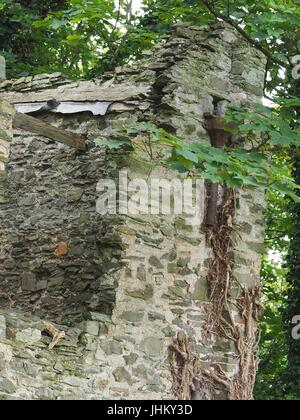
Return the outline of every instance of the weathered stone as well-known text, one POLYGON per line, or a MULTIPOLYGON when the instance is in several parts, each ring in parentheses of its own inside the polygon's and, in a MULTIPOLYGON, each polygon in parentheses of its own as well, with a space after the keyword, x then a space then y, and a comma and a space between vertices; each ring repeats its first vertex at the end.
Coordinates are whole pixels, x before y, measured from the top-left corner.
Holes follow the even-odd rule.
POLYGON ((100 337, 102 335, 106 335, 108 332, 108 325, 103 323, 100 323, 99 326, 99 333, 100 337))
POLYGON ((148 300, 152 298, 153 296, 154 291, 153 290, 153 286, 148 284, 148 285, 144 286, 146 287, 142 289, 128 290, 126 290, 126 294, 134 298, 145 300, 148 300))
POLYGON ((127 382, 128 384, 132 384, 132 380, 131 376, 127 370, 123 367, 118 367, 118 368, 114 370, 112 374, 117 382, 127 382))
POLYGON ((19 331, 17 331, 15 337, 16 341, 18 341, 27 344, 33 344, 38 343, 41 339, 41 331, 36 329, 29 328, 19 331))
POLYGON ((148 373, 146 367, 143 365, 138 365, 138 366, 132 369, 132 373, 136 376, 143 379, 147 379, 148 377, 148 373))
POLYGON ((179 272, 179 269, 176 263, 174 262, 170 263, 169 263, 167 267, 169 273, 171 273, 175 274, 179 272))
POLYGON ((165 327, 162 331, 166 337, 173 337, 175 334, 174 330, 169 326, 165 327))
POLYGON ((195 321, 200 321, 205 322, 205 316, 204 316, 200 314, 190 313, 188 313, 187 316, 188 319, 195 321))
POLYGON ((207 292, 208 294, 207 284, 205 279, 200 278, 200 279, 197 280, 194 291, 192 295, 192 299, 195 300, 203 301, 207 300, 207 292))
POLYGON ((182 257, 178 259, 177 264, 178 266, 184 268, 182 267, 186 267, 189 263, 191 259, 190 257, 182 257))
POLYGON ((126 365, 130 365, 134 364, 137 360, 139 356, 137 356, 139 355, 135 353, 131 353, 128 355, 123 356, 126 363, 126 365))
POLYGON ((25 291, 36 291, 37 285, 37 281, 36 276, 32 273, 25 273, 23 274, 22 283, 22 289, 25 291))
POLYGON ((67 195, 67 199, 69 203, 75 202, 80 200, 84 192, 84 190, 82 189, 72 189, 68 191, 67 195))
POLYGON ((143 266, 139 266, 137 270, 137 278, 141 281, 146 281, 146 271, 144 267, 143 266))
POLYGON ((130 311, 124 311, 120 316, 120 318, 130 322, 136 323, 134 322, 141 322, 143 318, 144 314, 143 312, 139 311, 140 312, 130 311))
POLYGON ((168 288, 169 292, 179 298, 184 298, 185 296, 185 291, 180 287, 176 286, 172 286, 168 288))
POLYGON ((85 329, 88 334, 96 336, 99 334, 99 323, 95 321, 88 321, 87 320, 85 329))
MULTIPOLYGON (((5 360, 2 358, 0 358, 0 372, 5 368, 6 364, 5 360)), ((1 353, 0 355, 1 357, 1 353)))
POLYGON ((177 307, 178 308, 172 308, 171 311, 173 314, 179 315, 183 315, 185 311, 181 308, 177 307))
POLYGON ((57 362, 54 366, 54 368, 53 369, 58 372, 61 373, 63 373, 65 369, 63 365, 61 363, 57 362))
POLYGON ((79 378, 75 376, 63 376, 62 381, 63 383, 72 387, 83 387, 84 383, 84 381, 79 378))
POLYGON ((257 276, 255 276, 252 274, 248 272, 244 272, 237 270, 233 270, 233 274, 232 272, 233 277, 237 282, 240 287, 245 288, 243 287, 254 288, 257 284, 257 276))
POLYGON ((265 253, 266 248, 264 243, 248 242, 247 241, 247 246, 253 251, 259 254, 261 254, 265 253))
POLYGON ((160 358, 163 350, 163 340, 155 337, 148 337, 143 340, 143 341, 140 346, 143 351, 151 357, 160 358))
POLYGON ((5 339, 6 337, 6 320, 4 316, 0 315, 0 339, 5 339))
POLYGON ((248 223, 245 223, 241 230, 243 232, 249 235, 250 235, 253 229, 253 226, 248 223))
POLYGON ((189 284, 187 281, 183 280, 176 280, 174 283, 175 286, 178 287, 185 288, 190 285, 189 284))
POLYGON ((147 384, 148 385, 159 385, 161 382, 161 380, 159 376, 157 375, 156 375, 152 376, 152 377, 148 379, 147 384))
POLYGON ((129 388, 119 387, 112 387, 110 388, 112 392, 115 392, 119 394, 128 394, 129 392, 129 388))
POLYGON ((188 236, 184 235, 180 235, 182 234, 178 235, 178 238, 193 246, 199 246, 201 242, 201 240, 196 238, 192 238, 188 236))
POLYGON ((154 312, 149 312, 148 317, 150 321, 160 320, 161 321, 165 321, 166 319, 164 315, 154 312))
POLYGON ((16 385, 10 380, 5 378, 6 379, 1 380, 0 383, 0 392, 5 392, 3 393, 11 394, 15 393, 16 389, 16 385))
POLYGON ((59 286, 63 285, 64 281, 64 276, 62 275, 60 276, 55 276, 50 278, 47 283, 48 288, 57 288, 55 287, 59 286))
POLYGON ((172 262, 176 259, 177 255, 177 252, 175 248, 174 248, 168 253, 168 257, 167 255, 169 261, 172 262))
POLYGON ((193 273, 193 271, 187 267, 185 267, 181 269, 177 272, 182 276, 187 276, 193 273))
POLYGON ((164 282, 164 275, 161 273, 155 273, 154 275, 153 273, 153 278, 156 285, 161 286, 164 282))
POLYGON ((174 235, 174 231, 171 226, 162 226, 160 229, 164 236, 170 238, 172 238, 174 235))
POLYGON ((164 268, 164 267, 160 260, 155 256, 151 256, 149 259, 149 264, 158 269, 160 269, 164 268))
POLYGON ((115 340, 112 340, 108 341, 102 341, 100 345, 101 347, 107 355, 113 355, 111 354, 121 355, 123 350, 122 347, 121 343, 115 340))

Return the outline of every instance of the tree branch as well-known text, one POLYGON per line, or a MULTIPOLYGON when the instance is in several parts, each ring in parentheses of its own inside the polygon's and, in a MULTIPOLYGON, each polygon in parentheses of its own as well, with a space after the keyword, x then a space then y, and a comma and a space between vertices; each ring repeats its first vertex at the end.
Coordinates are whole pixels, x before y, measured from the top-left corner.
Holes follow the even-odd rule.
POLYGON ((209 1, 202 0, 202 2, 207 8, 215 17, 220 19, 229 24, 234 28, 252 45, 263 53, 267 57, 272 61, 282 67, 290 69, 291 65, 281 60, 274 57, 270 50, 262 46, 260 42, 254 39, 244 30, 229 16, 227 16, 221 13, 216 11, 213 6, 209 1))
POLYGON ((129 0, 127 4, 126 19, 126 24, 130 24, 131 22, 132 16, 133 0, 129 0))
POLYGON ((118 8, 115 24, 110 35, 110 36, 114 35, 114 34, 116 30, 120 19, 121 11, 121 0, 119 0, 118 4, 118 8))

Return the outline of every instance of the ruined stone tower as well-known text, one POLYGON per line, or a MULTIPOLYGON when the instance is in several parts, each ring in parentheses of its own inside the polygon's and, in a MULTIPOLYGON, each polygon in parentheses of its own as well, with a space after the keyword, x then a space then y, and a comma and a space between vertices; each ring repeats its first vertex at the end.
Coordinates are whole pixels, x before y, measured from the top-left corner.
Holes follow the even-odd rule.
MULTIPOLYGON (((205 112, 212 114, 244 93, 250 101, 259 102, 262 95, 265 58, 225 24, 218 23, 213 29, 177 25, 162 44, 145 53, 145 57, 136 63, 116 69, 115 73, 93 81, 69 81, 60 74, 42 75, 0 82, 0 226, 0 398, 41 399, 163 399, 182 398, 209 399, 250 399, 256 366, 255 348, 259 294, 260 254, 262 250, 264 201, 261 193, 254 190, 243 190, 230 197, 225 190, 219 198, 220 207, 226 199, 234 203, 230 214, 220 213, 219 221, 226 224, 226 247, 218 257, 214 243, 221 242, 218 227, 209 233, 219 240, 213 242, 204 226, 189 226, 182 216, 150 215, 102 215, 96 212, 99 179, 118 179, 120 169, 127 172, 130 178, 173 177, 177 175, 159 167, 152 171, 133 159, 130 150, 110 150, 103 146, 95 146, 93 139, 118 137, 120 129, 147 120, 192 143, 209 137, 203 126, 205 112), (53 125, 82 135, 87 144, 87 151, 79 151, 31 132, 12 128, 15 111, 26 114, 36 114, 37 118, 53 125), (52 350, 48 348, 51 338, 45 333, 43 321, 50 322, 66 334, 52 350), (48 111, 38 112, 50 101, 55 99, 57 105, 48 111), (218 286, 211 288, 216 265, 223 267, 215 279, 218 286), (223 301, 218 314, 216 289, 223 301), (65 249, 57 252, 62 243, 65 249)), ((205 212, 205 184, 202 188, 201 221, 205 212)))

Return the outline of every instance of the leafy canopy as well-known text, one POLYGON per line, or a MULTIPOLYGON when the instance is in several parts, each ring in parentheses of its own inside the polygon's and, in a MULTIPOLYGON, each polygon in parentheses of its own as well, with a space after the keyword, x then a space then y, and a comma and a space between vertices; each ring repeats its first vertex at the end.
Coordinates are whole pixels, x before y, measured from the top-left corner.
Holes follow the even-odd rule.
POLYGON ((229 188, 240 188, 244 186, 252 187, 264 190, 270 190, 290 196, 295 201, 300 201, 296 192, 300 187, 294 181, 290 173, 280 162, 270 159, 270 153, 287 150, 291 145, 298 146, 300 142, 300 129, 293 130, 276 109, 271 109, 256 103, 251 111, 240 108, 231 108, 224 119, 235 122, 238 128, 232 132, 233 136, 243 139, 247 146, 233 147, 229 145, 224 148, 214 148, 207 140, 199 139, 199 142, 191 144, 150 123, 140 123, 126 129, 122 136, 114 139, 98 139, 97 143, 113 149, 131 144, 136 152, 136 157, 151 165, 167 165, 180 172, 186 172, 195 177, 201 177, 214 183, 226 183, 229 188), (162 146, 165 150, 162 153, 162 146))

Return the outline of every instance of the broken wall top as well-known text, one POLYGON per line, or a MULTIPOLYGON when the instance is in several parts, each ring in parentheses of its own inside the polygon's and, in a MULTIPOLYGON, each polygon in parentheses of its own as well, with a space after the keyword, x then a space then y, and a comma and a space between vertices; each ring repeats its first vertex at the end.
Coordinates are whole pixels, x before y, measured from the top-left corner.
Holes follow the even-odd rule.
POLYGON ((191 27, 186 24, 177 24, 163 42, 149 51, 144 52, 144 58, 131 64, 116 68, 113 74, 105 74, 102 78, 91 81, 71 81, 60 73, 44 74, 0 82, 0 91, 1 97, 16 105, 17 110, 26 113, 36 112, 49 101, 54 100, 58 103, 49 111, 69 114, 89 110, 95 115, 104 115, 110 111, 124 111, 138 108, 144 111, 156 102, 161 102, 166 107, 170 107, 182 113, 194 114, 211 111, 218 101, 238 102, 238 95, 242 92, 246 92, 250 101, 259 101, 262 94, 266 59, 263 54, 252 47, 234 30, 226 24, 219 22, 213 27, 191 27), (188 95, 191 95, 200 102, 206 96, 208 101, 206 109, 200 109, 190 104, 195 100, 188 95), (182 103, 186 103, 186 108, 182 110, 182 103))

